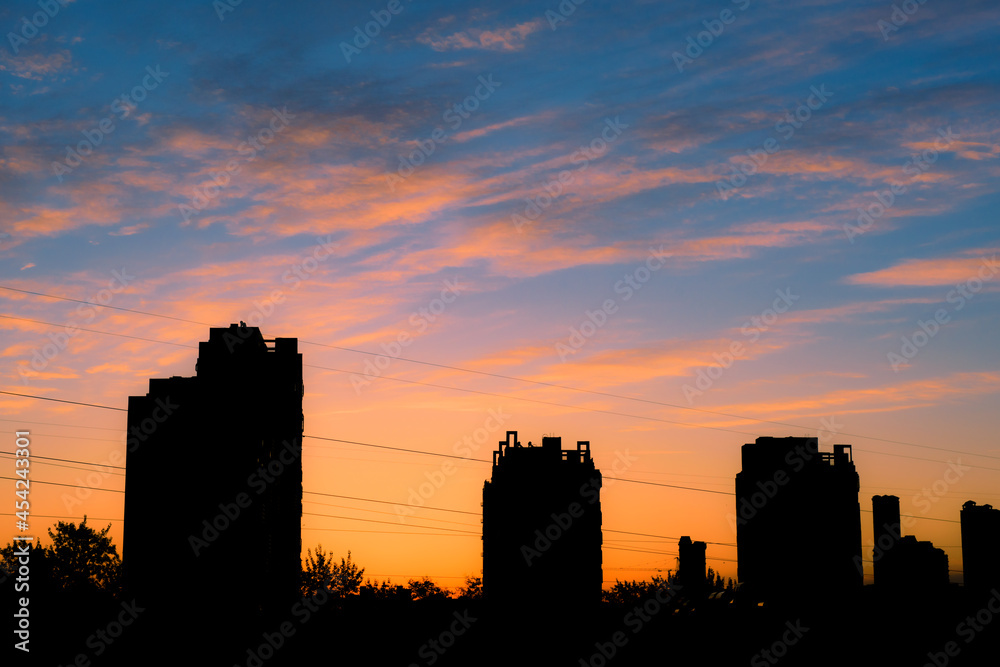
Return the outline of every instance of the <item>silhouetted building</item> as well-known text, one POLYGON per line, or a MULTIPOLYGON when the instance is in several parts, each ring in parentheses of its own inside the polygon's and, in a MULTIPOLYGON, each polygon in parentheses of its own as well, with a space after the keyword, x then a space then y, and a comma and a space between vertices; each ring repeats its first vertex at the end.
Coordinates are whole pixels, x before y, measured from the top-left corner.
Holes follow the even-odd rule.
POLYGON ((873 517, 873 573, 875 585, 892 587, 896 587, 898 574, 898 570, 893 567, 892 558, 893 550, 897 545, 902 536, 899 497, 890 495, 877 495, 872 497, 873 517))
POLYGON ((989 505, 979 505, 970 500, 963 504, 960 514, 963 556, 964 586, 969 589, 975 589, 979 591, 987 591, 1000 586, 1000 509, 996 509, 989 505))
POLYGON ((485 482, 483 493, 483 596, 493 605, 503 608, 523 606, 549 616, 592 608, 600 602, 603 581, 600 491, 603 477, 591 458, 589 442, 578 442, 576 450, 561 450, 561 437, 543 437, 542 447, 522 447, 515 431, 507 431, 507 438, 494 453, 491 480, 485 482), (557 605, 559 613, 546 606, 549 602, 557 605))
POLYGON ((209 341, 200 343, 195 376, 150 380, 147 396, 129 396, 123 544, 123 561, 127 586, 140 602, 163 608, 197 604, 207 597, 226 605, 218 614, 242 613, 255 614, 277 605, 285 613, 299 592, 302 501, 301 441, 303 430, 302 358, 295 338, 264 339, 259 329, 242 324, 210 329, 209 341))
POLYGON ((853 462, 851 445, 834 445, 833 453, 819 452, 817 437, 761 437, 742 447, 742 471, 736 475, 737 538, 738 542, 738 575, 744 589, 753 596, 770 599, 812 597, 829 599, 859 591, 864 577, 856 564, 861 559, 861 534, 858 473, 853 462))
POLYGON ((895 593, 907 591, 913 593, 925 592, 929 589, 944 589, 950 584, 947 554, 928 541, 919 541, 913 536, 902 536, 899 497, 887 495, 872 497, 873 509, 874 541, 873 554, 874 584, 880 589, 895 593))
POLYGON ((682 536, 678 544, 679 550, 679 561, 677 579, 680 589, 680 594, 690 598, 703 596, 707 589, 707 585, 715 582, 706 582, 706 543, 702 541, 693 542, 689 536, 682 536))

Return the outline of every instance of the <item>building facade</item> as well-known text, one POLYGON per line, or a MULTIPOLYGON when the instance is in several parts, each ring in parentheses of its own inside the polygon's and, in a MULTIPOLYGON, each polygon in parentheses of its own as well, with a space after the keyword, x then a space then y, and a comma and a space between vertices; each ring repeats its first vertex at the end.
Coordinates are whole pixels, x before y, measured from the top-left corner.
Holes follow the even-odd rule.
POLYGON ((302 503, 301 441, 303 430, 302 358, 295 338, 264 339, 259 329, 242 324, 210 329, 209 341, 200 343, 195 376, 151 379, 146 396, 129 396, 123 548, 123 564, 127 585, 138 600, 167 609, 204 596, 224 600, 228 608, 254 613, 295 598, 299 589, 302 503))
POLYGON ((483 487, 483 596, 497 607, 531 607, 533 603, 551 601, 561 608, 575 611, 596 606, 600 600, 603 578, 600 492, 603 479, 591 456, 589 442, 579 441, 576 449, 562 450, 559 437, 544 437, 541 446, 522 447, 515 431, 510 431, 493 454, 492 477, 483 487))
POLYGON ((738 576, 745 590, 762 599, 794 598, 809 595, 827 599, 841 597, 861 589, 864 573, 856 566, 861 560, 861 533, 858 474, 854 465, 851 445, 833 445, 833 452, 819 452, 817 437, 761 437, 742 447, 742 470, 736 477, 738 576))
POLYGON ((714 582, 706 582, 706 552, 707 544, 702 541, 692 541, 690 536, 682 536, 678 543, 678 566, 677 581, 680 586, 681 595, 693 599, 704 596, 709 588, 714 582))
POLYGON ((996 509, 989 505, 979 505, 970 500, 963 504, 960 514, 963 561, 964 587, 982 593, 1000 587, 1000 509, 996 509))
POLYGON ((912 535, 902 535, 899 497, 890 495, 877 495, 872 498, 873 516, 873 533, 874 545, 872 555, 875 586, 890 593, 903 593, 919 594, 946 588, 950 584, 947 554, 928 541, 919 541, 912 535))

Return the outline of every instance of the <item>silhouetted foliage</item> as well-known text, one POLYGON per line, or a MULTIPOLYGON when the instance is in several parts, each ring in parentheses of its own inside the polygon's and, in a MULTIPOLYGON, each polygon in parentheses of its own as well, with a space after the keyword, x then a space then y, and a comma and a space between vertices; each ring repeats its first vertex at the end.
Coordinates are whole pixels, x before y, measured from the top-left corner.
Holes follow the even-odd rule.
POLYGON ((390 580, 380 581, 368 579, 360 590, 361 594, 370 596, 377 601, 402 600, 411 600, 410 590, 406 587, 401 585, 393 585, 390 580))
POLYGON ((363 580, 364 568, 359 568, 352 562, 350 549, 346 558, 341 558, 341 562, 339 566, 333 566, 333 583, 332 590, 340 595, 344 595, 357 593, 363 580))
POLYGON ((617 579, 614 585, 608 590, 602 592, 602 601, 615 606, 626 606, 640 604, 655 594, 656 590, 660 587, 673 582, 675 576, 670 576, 666 579, 660 576, 654 576, 651 581, 622 581, 617 579))
POLYGON ((307 550, 307 556, 303 563, 302 574, 302 594, 310 597, 320 590, 333 588, 333 573, 335 565, 331 557, 323 550, 322 545, 318 545, 314 555, 311 550, 307 550))
POLYGON ((122 571, 120 557, 108 534, 112 524, 99 531, 89 527, 85 516, 79 527, 71 522, 58 522, 54 532, 50 527, 48 534, 52 542, 51 546, 45 549, 51 569, 53 584, 69 592, 83 592, 100 591, 116 595, 120 592, 122 571))
MULTIPOLYGON (((707 590, 709 593, 716 592, 721 592, 727 589, 726 582, 724 578, 713 570, 710 566, 707 570, 706 581, 707 590)), ((732 588, 732 581, 730 578, 729 583, 729 588, 732 588)))
POLYGON ((425 576, 421 579, 412 579, 408 581, 408 587, 411 593, 412 599, 417 600, 439 599, 443 600, 449 597, 446 591, 436 584, 429 577, 425 576))
MULTIPOLYGON (((17 555, 15 555, 25 543, 16 543, 12 541, 0 550, 0 583, 4 582, 9 578, 16 576, 19 564, 17 555)), ((28 558, 32 572, 36 578, 42 576, 49 571, 50 563, 48 551, 41 544, 27 543, 29 554, 28 558)))
POLYGON ((314 555, 311 550, 307 550, 307 556, 303 565, 302 578, 302 593, 310 596, 323 588, 340 596, 358 593, 363 578, 364 568, 360 568, 352 561, 350 549, 346 558, 342 558, 339 565, 334 562, 333 558, 319 544, 314 555))
POLYGON ((467 576, 465 586, 461 587, 459 591, 459 598, 475 600, 481 599, 483 594, 482 589, 482 578, 480 577, 467 576))

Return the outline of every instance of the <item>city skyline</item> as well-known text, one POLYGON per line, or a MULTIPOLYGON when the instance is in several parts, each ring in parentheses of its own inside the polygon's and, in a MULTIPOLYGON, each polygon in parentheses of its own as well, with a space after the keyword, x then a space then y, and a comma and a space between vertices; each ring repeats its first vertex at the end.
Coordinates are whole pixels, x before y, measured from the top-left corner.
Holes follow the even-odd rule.
MULTIPOLYGON (((32 431, 32 531, 87 515, 122 545, 123 502, 127 397, 146 394, 149 378, 191 377, 206 330, 244 321, 271 338, 297 337, 303 360, 303 551, 318 546, 364 563, 370 576, 399 583, 424 575, 453 588, 481 570, 479 511, 492 453, 508 429, 537 444, 547 435, 587 442, 603 475, 604 580, 645 578, 674 569, 679 537, 705 542, 707 565, 736 579, 736 478, 742 446, 760 437, 816 437, 822 450, 848 443, 860 478, 862 559, 872 559, 871 497, 898 495, 904 533, 945 550, 953 582, 961 581, 960 511, 966 500, 1000 507, 1000 448, 994 433, 1000 377, 996 204, 1000 157, 996 3, 917 4, 911 14, 860 1, 796 5, 750 0, 717 3, 510 3, 491 9, 448 2, 305 3, 284 7, 188 0, 138 11, 126 3, 65 2, 38 27, 35 1, 0 7, 0 329, 0 424, 32 431), (108 405, 108 410, 13 395, 108 405)), ((13 494, 14 458, 0 453, 0 489, 13 494)))
MULTIPOLYGON (((773 447, 787 447, 790 451, 786 452, 782 449, 774 450, 778 452, 768 455, 784 466, 774 471, 764 468, 754 467, 756 477, 749 478, 744 484, 744 492, 740 491, 739 475, 735 476, 737 493, 721 492, 705 486, 681 486, 666 482, 654 482, 633 478, 629 479, 612 477, 604 485, 617 482, 634 483, 653 486, 666 490, 676 489, 687 493, 728 495, 733 511, 726 513, 726 520, 734 530, 738 531, 740 526, 745 526, 760 515, 760 510, 769 511, 774 499, 782 491, 789 480, 796 480, 797 473, 808 463, 810 469, 820 462, 820 458, 833 466, 840 456, 851 458, 852 445, 833 444, 834 454, 815 450, 822 438, 796 437, 786 436, 782 439, 771 436, 757 437, 757 443, 744 443, 744 473, 746 469, 747 448, 773 447), (758 504, 756 496, 761 496, 762 500, 758 504), (787 473, 781 478, 777 477, 783 473, 787 473), (794 449, 797 442, 799 449, 794 449), (792 444, 778 444, 785 442, 792 444), (842 453, 846 448, 846 454, 842 453)), ((151 392, 148 398, 143 398, 143 411, 149 414, 147 421, 154 424, 147 430, 144 424, 140 424, 143 420, 138 417, 129 432, 127 451, 141 451, 151 454, 155 451, 148 447, 159 439, 157 433, 163 423, 169 423, 170 417, 178 406, 170 397, 171 391, 167 391, 168 386, 183 394, 190 391, 191 383, 196 379, 173 376, 169 379, 150 379, 151 392), (154 385, 157 389, 155 394, 152 393, 154 385)), ((424 473, 425 478, 418 486, 410 488, 411 493, 405 503, 395 503, 393 508, 400 526, 409 526, 412 517, 418 517, 413 521, 422 521, 418 513, 424 506, 445 512, 463 511, 455 507, 434 506, 429 500, 439 489, 443 488, 449 477, 455 474, 455 463, 447 461, 442 464, 433 464, 433 469, 424 473)), ((230 354, 234 351, 241 352, 241 346, 248 339, 253 340, 255 336, 259 339, 262 333, 254 327, 246 327, 245 321, 238 324, 232 324, 227 328, 214 328, 210 343, 200 343, 202 357, 208 350, 217 349, 216 355, 228 350, 230 354)), ((862 544, 862 561, 864 565, 864 583, 873 583, 874 574, 871 568, 876 536, 871 527, 873 515, 866 498, 859 497, 861 501, 859 510, 862 515, 861 524, 863 533, 872 532, 872 539, 862 544)), ((960 464, 950 463, 946 473, 930 489, 931 493, 926 493, 911 500, 915 504, 921 500, 928 503, 935 497, 941 502, 947 500, 946 494, 938 492, 938 485, 943 484, 951 486, 967 472, 968 468, 960 464)), ((453 454, 438 452, 415 450, 411 448, 389 448, 416 454, 425 455, 435 459, 439 456, 449 459, 471 459, 469 450, 479 448, 475 436, 455 443, 453 454)), ((101 493, 98 489, 103 488, 98 485, 88 488, 85 484, 79 485, 67 484, 73 491, 63 491, 61 497, 64 505, 75 507, 84 503, 95 493, 101 493)), ((609 466, 609 470, 614 474, 624 473, 626 477, 634 458, 626 451, 624 455, 619 450, 609 466)), ((727 562, 737 563, 734 554, 728 557, 718 556, 708 558, 715 561, 712 565, 714 570, 724 576, 730 577, 736 581, 741 581, 736 571, 729 573, 725 566, 727 562)), ((226 388, 233 387, 234 395, 225 399, 238 402, 242 400, 238 390, 246 390, 250 386, 246 380, 238 382, 227 381, 224 376, 219 376, 214 382, 226 388)), ((259 493, 261 489, 265 489, 272 480, 268 478, 263 468, 250 475, 246 482, 249 486, 259 493), (252 482, 250 478, 261 477, 252 482)), ((909 527, 911 533, 914 526, 929 521, 942 521, 940 517, 918 516, 903 514, 902 527, 909 527)), ((958 549, 959 558, 957 562, 952 562, 948 570, 951 574, 950 580, 962 582, 962 563, 960 545, 950 545, 947 549, 953 550, 958 549)), ((436 528, 458 533, 464 532, 454 528, 459 522, 447 519, 430 518, 431 523, 442 521, 448 525, 444 526, 424 524, 420 527, 430 530, 436 528)), ((668 554, 670 565, 645 570, 661 575, 667 572, 676 572, 679 553, 668 554)), ((209 546, 204 535, 199 536, 195 530, 187 539, 193 546, 195 557, 199 550, 209 546)), ((561 438, 545 436, 539 446, 528 442, 526 448, 536 447, 539 455, 543 452, 543 446, 557 446, 561 438)), ((759 540, 748 540, 745 546, 750 551, 758 551, 756 558, 767 558, 759 540)), ((734 534, 733 541, 726 543, 708 541, 708 543, 724 554, 730 554, 722 548, 736 549, 736 538, 734 534)), ((495 467, 497 452, 502 452, 505 445, 510 446, 511 433, 517 439, 517 432, 507 431, 506 440, 500 440, 500 450, 492 450, 495 467)), ((114 456, 103 468, 102 477, 108 477, 107 473, 115 474, 114 468, 119 468, 124 471, 124 467, 114 465, 114 456)), ((116 533, 121 534, 121 520, 111 520, 117 529, 111 532, 116 543, 121 546, 122 542, 116 533)), ((315 496, 351 497, 336 493, 318 492, 311 488, 304 493, 315 496)), ((490 410, 492 420, 499 426, 504 423, 503 412, 490 410)), ((612 568, 615 572, 613 578, 607 578, 609 574, 605 572, 604 587, 617 580, 625 577, 618 574, 619 568, 612 568)), ((633 549, 633 545, 617 546, 615 536, 609 536, 612 549, 618 548, 627 551, 633 549)), ((278 338, 286 347, 291 343, 293 351, 297 346, 297 338, 278 338)), ((609 533, 642 534, 635 531, 623 530, 618 527, 609 528, 609 533)), ((590 462, 590 442, 578 442, 578 448, 586 445, 585 460, 590 462)), ((82 403, 80 405, 96 409, 107 409, 118 410, 110 406, 82 403)), ((373 443, 354 442, 360 447, 372 446, 380 449, 386 446, 373 443)), ((856 479, 863 476, 863 470, 858 473, 854 472, 855 468, 853 462, 850 465, 850 474, 856 479)), ((357 496, 354 500, 386 503, 375 498, 357 496)), ((322 539, 311 546, 303 539, 302 553, 304 554, 307 548, 313 548, 322 542, 322 539)), ((790 533, 790 547, 795 548, 805 548, 800 545, 796 547, 797 539, 790 533)), ((661 536, 658 540, 666 544, 677 539, 671 537, 661 536)), ((482 573, 481 565, 479 570, 462 575, 462 579, 482 573)), ((323 440, 328 438, 306 434, 305 438, 323 440)), ((384 518, 366 519, 376 523, 385 523, 384 518)), ((325 516, 322 512, 305 512, 305 514, 316 516, 325 516)), ((638 547, 640 553, 656 553, 643 547, 638 547)), ((182 428, 191 418, 187 418, 175 426, 182 428)), ((960 525, 961 521, 945 519, 943 521, 960 525)), ((778 498, 782 505, 792 499, 778 498)), ((376 575, 383 576, 387 579, 400 575, 376 575)), ((849 494, 848 503, 856 504, 849 494)), ((458 579, 459 577, 445 576, 444 579, 458 579)), ((70 463, 89 463, 86 461, 70 461, 70 463)), ((91 520, 99 522, 107 518, 96 518, 91 520)), ((591 491, 591 495, 597 496, 600 491, 591 491)), ((218 364, 217 360, 211 364, 214 369, 218 364)), ((530 540, 521 548, 531 546, 530 540)), ((411 577, 418 575, 410 573, 404 576, 411 577)), ((47 484, 52 481, 47 479, 41 482, 47 484)), ((24 394, 21 398, 27 398, 32 395, 24 394)), ((798 497, 802 491, 797 491, 794 495, 798 497)), ((334 517, 351 520, 351 517, 341 517, 334 517)), ((643 534, 647 537, 657 537, 650 534, 643 534)), ((196 372, 201 364, 195 364, 196 372)), ((377 559, 381 554, 373 552, 377 559)), ((981 506, 990 503, 979 502, 981 506)), ((75 518, 68 515, 61 518, 75 518)), ((772 536, 765 541, 776 539, 772 536)), ((391 536, 391 532, 387 532, 386 537, 391 536)), ((448 586, 449 582, 445 580, 444 585, 448 586)), ((205 439, 206 447, 210 441, 205 439)), ((303 500, 308 503, 317 501, 303 500)), ((474 514, 466 510, 465 514, 474 514)), ((46 465, 44 458, 41 464, 46 465)), ((367 531, 359 529, 359 533, 367 531)), ((332 441, 340 440, 333 437, 332 441)), ((206 520, 213 517, 205 516, 206 520)), ((258 341, 262 346, 264 341, 258 341)), ((321 506, 327 503, 319 502, 321 506)), ((239 377, 239 373, 232 378, 239 377)), ((79 476, 76 481, 81 482, 79 476)), ((349 528, 346 532, 353 532, 349 528)), ((398 532, 406 534, 403 530, 398 532)), ((302 453, 296 448, 297 453, 302 453)), ((948 511, 945 507, 944 514, 948 511)), ((220 371, 214 371, 217 375, 220 371)), ((852 493, 848 488, 848 494, 852 493)), ((905 528, 902 532, 908 532, 905 528)), ((811 485, 816 486, 814 481, 811 485)), ((605 537, 602 541, 609 539, 605 537)))

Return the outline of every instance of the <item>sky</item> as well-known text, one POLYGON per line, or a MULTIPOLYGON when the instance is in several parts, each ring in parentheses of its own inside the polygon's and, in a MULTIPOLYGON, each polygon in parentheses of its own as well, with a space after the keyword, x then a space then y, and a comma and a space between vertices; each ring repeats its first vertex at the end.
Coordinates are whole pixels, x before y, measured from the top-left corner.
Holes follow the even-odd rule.
MULTIPOLYGON (((146 394, 149 378, 191 375, 209 327, 245 321, 269 337, 298 337, 305 367, 305 435, 304 452, 303 552, 318 545, 396 583, 426 575, 450 587, 481 573, 480 506, 492 452, 510 429, 525 444, 549 435, 590 442, 596 464, 608 478, 601 498, 604 532, 604 579, 643 579, 674 568, 678 536, 708 541, 708 565, 736 577, 734 482, 742 445, 759 436, 809 436, 853 446, 863 511, 879 493, 900 496, 905 532, 946 549, 954 581, 961 581, 960 509, 964 501, 1000 504, 1000 452, 995 433, 1000 383, 997 210, 1000 205, 1000 9, 995 2, 718 1, 712 2, 297 2, 181 0, 169 3, 16 0, 0 10, 0 352, 3 495, 13 492, 15 429, 31 433, 31 529, 39 534, 63 517, 106 526, 121 548, 123 467, 127 396, 146 394), (459 459, 383 449, 371 445, 466 457, 459 459), (10 394, 105 405, 102 409, 10 394)), ((198 452, 183 452, 165 496, 181 491, 198 452)), ((864 559, 871 560, 871 513, 862 511, 864 559)), ((0 542, 18 534, 9 507, 0 542)))

